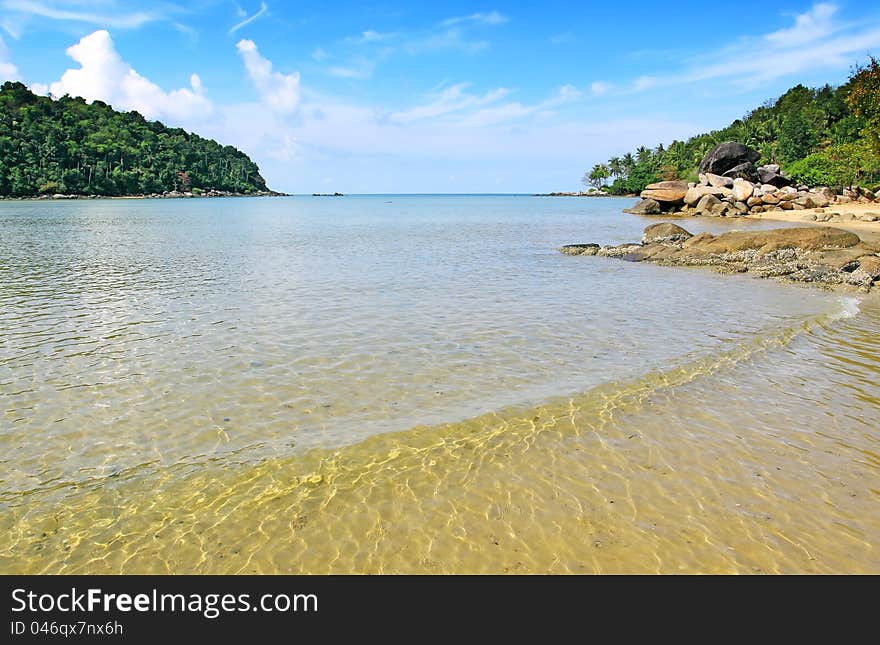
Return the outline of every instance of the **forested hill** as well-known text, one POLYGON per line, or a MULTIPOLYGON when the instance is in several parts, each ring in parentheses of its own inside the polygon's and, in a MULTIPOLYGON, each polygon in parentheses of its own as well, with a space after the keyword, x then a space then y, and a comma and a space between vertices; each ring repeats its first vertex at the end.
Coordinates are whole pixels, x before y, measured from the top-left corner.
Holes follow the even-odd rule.
POLYGON ((35 95, 22 83, 6 82, 0 88, 0 195, 21 197, 55 193, 111 196, 152 194, 174 191, 200 193, 212 190, 249 194, 268 190, 256 164, 236 148, 146 119, 137 112, 119 112, 99 100, 88 105, 82 98, 63 97, 56 100, 35 95))
POLYGON ((701 160, 716 144, 726 141, 737 141, 756 149, 762 155, 757 164, 777 163, 795 181, 813 186, 847 186, 855 184, 873 188, 880 184, 880 62, 872 57, 868 65, 855 68, 847 83, 838 87, 807 88, 799 84, 774 101, 770 101, 723 129, 651 149, 646 147, 596 165, 584 175, 583 182, 598 188, 602 187, 614 194, 640 193, 648 183, 678 178, 697 181, 697 168, 701 160))

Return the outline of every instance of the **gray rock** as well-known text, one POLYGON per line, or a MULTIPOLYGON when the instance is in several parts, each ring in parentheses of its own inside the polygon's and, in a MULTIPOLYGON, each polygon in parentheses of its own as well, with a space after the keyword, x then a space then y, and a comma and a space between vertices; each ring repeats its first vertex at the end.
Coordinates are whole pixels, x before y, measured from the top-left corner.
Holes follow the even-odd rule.
POLYGON ((729 177, 722 176, 711 173, 706 173, 705 175, 707 179, 710 186, 720 188, 731 188, 733 184, 733 179, 729 177))
POLYGON ((660 242, 677 242, 686 240, 693 237, 691 233, 673 223, 665 222, 651 225, 644 229, 642 241, 645 244, 660 242))
POLYGON ((724 173, 724 177, 729 177, 733 179, 738 178, 742 178, 750 181, 758 179, 754 164, 750 162, 745 162, 730 169, 724 173))
POLYGON ((632 207, 623 211, 625 212, 638 215, 653 215, 662 213, 659 202, 649 198, 647 199, 643 199, 632 207))
POLYGON ((724 142, 714 147, 704 158, 699 167, 699 171, 703 173, 711 173, 719 175, 723 175, 732 168, 744 163, 754 164, 760 157, 759 153, 753 149, 740 143, 734 142, 724 142))

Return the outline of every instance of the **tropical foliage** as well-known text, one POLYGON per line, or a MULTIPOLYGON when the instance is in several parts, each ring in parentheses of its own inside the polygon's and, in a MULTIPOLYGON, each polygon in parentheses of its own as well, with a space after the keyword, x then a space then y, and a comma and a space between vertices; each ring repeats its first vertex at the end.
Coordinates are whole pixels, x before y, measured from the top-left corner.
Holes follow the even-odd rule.
POLYGON ((605 164, 596 164, 583 180, 597 188, 601 185, 599 167, 606 167, 611 184, 605 187, 614 194, 637 194, 649 183, 670 179, 696 180, 698 164, 714 146, 725 141, 738 141, 754 148, 762 155, 759 164, 777 163, 797 181, 811 185, 843 186, 857 184, 874 187, 880 180, 880 63, 872 57, 868 65, 855 68, 847 83, 837 88, 829 86, 813 89, 798 85, 774 101, 768 102, 723 129, 695 136, 685 141, 674 141, 667 147, 661 145, 653 149, 642 147, 621 157, 613 157, 605 164))
POLYGON ((83 99, 64 96, 57 100, 34 95, 22 83, 6 82, 0 88, 0 195, 29 196, 51 193, 112 196, 156 193, 175 190, 191 190, 195 192, 213 189, 241 193, 268 190, 257 166, 243 152, 177 128, 169 128, 159 122, 147 120, 137 112, 118 112, 99 100, 88 105, 83 99))

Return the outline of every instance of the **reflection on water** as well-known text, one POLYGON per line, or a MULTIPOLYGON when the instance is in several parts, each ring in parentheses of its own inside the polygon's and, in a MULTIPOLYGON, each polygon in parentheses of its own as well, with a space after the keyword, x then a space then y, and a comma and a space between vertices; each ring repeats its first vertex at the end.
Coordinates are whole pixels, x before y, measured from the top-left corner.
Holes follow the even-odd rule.
POLYGON ((0 572, 594 572, 651 571, 878 572, 877 472, 880 467, 880 369, 877 348, 880 306, 868 297, 855 317, 830 318, 848 306, 841 297, 744 278, 558 255, 552 249, 568 241, 634 239, 645 222, 621 216, 613 200, 394 197, 394 206, 382 200, 231 200, 81 204, 3 204, 0 219, 0 572))

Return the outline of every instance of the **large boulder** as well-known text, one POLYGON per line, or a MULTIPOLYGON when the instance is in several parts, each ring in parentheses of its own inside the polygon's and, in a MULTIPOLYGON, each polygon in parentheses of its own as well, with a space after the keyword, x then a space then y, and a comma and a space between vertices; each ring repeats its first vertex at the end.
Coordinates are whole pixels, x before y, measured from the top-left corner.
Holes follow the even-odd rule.
POLYGON ((651 215, 660 214, 662 211, 659 203, 653 199, 642 199, 642 200, 629 209, 624 209, 624 212, 639 215, 651 215))
POLYGON ((733 196, 738 202, 743 202, 749 199, 753 195, 755 187, 751 182, 741 178, 736 178, 733 183, 733 196))
POLYGON ((722 203, 714 194, 708 194, 703 196, 697 204, 695 208, 696 211, 701 214, 711 214, 714 208, 722 203))
POLYGON ((790 179, 784 176, 781 171, 779 165, 775 164, 767 164, 756 169, 758 180, 763 184, 771 185, 778 188, 790 185, 792 183, 790 179))
POLYGON ((697 186, 689 188, 684 199, 684 203, 689 206, 694 206, 706 195, 713 195, 717 197, 724 197, 732 194, 732 190, 727 188, 707 186, 697 186))
POLYGON ((732 168, 724 173, 724 176, 733 179, 741 178, 750 181, 757 181, 758 178, 755 166, 752 162, 745 162, 732 168))
POLYGON ((658 202, 669 204, 682 203, 688 190, 687 182, 676 180, 674 181, 666 181, 650 184, 641 193, 641 197, 647 199, 652 199, 658 202))
POLYGON ((699 172, 723 175, 728 171, 737 166, 746 163, 754 163, 760 158, 760 154, 752 148, 736 142, 724 142, 714 147, 704 158, 699 167, 699 172))
POLYGON ((710 186, 715 187, 731 188, 733 183, 733 178, 712 174, 714 173, 705 173, 706 180, 710 186))
POLYGON ((732 231, 707 240, 700 245, 703 250, 714 253, 729 253, 753 249, 766 253, 771 251, 789 248, 798 248, 808 250, 818 250, 841 249, 852 247, 860 243, 858 235, 837 229, 826 227, 811 227, 807 228, 793 228, 764 231, 732 231))
POLYGON ((642 239, 643 243, 648 244, 658 242, 677 242, 687 240, 693 235, 681 227, 671 223, 665 222, 651 225, 645 228, 642 239))

